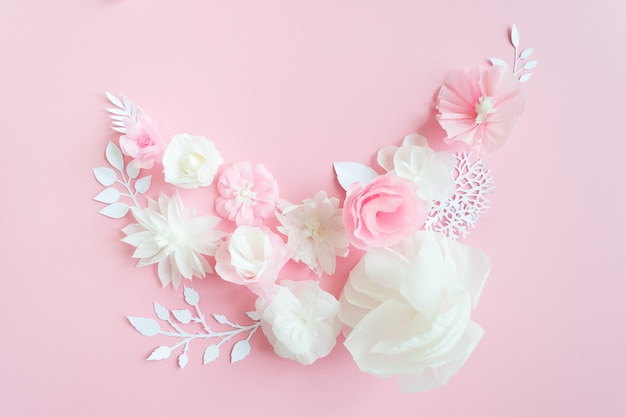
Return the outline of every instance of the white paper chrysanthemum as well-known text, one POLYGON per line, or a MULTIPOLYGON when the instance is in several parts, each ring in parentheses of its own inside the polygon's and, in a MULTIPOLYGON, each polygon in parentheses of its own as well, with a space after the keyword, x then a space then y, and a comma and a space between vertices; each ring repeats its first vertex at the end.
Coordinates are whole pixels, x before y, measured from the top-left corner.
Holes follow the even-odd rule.
POLYGON ((262 330, 270 343, 274 348, 275 353, 284 358, 295 360, 306 365, 310 364, 320 358, 328 355, 334 347, 341 328, 341 324, 338 317, 339 303, 331 294, 321 289, 318 282, 310 280, 300 281, 293 281, 283 280, 273 299, 269 301, 262 298, 257 299, 256 307, 261 317, 262 330))
POLYGON ((214 255, 219 242, 225 235, 223 231, 214 230, 220 219, 214 216, 195 217, 195 207, 191 206, 186 209, 177 193, 170 198, 162 193, 157 202, 148 198, 148 208, 132 207, 132 213, 137 222, 124 227, 123 232, 127 235, 122 241, 136 247, 133 258, 139 258, 138 266, 144 266, 158 263, 158 274, 163 287, 171 283, 176 289, 180 285, 181 276, 190 280, 192 276, 203 277, 213 270, 203 255, 214 255))
POLYGON ((379 151, 377 159, 379 165, 389 172, 406 179, 416 182, 419 186, 417 194, 420 199, 427 201, 443 201, 447 199, 453 194, 455 189, 454 172, 456 161, 455 156, 447 152, 436 152, 429 147, 426 138, 417 134, 406 135, 401 147, 391 146, 384 147, 379 151))
POLYGON ((347 257, 349 250, 349 243, 342 220, 342 211, 339 207, 339 200, 335 198, 329 198, 325 191, 320 191, 311 199, 306 199, 299 205, 281 202, 279 206, 280 210, 276 215, 282 226, 277 227, 279 231, 288 237, 287 245, 293 252, 294 260, 303 262, 319 276, 324 272, 328 274, 333 274, 336 267, 336 257, 347 257))
POLYGON ((346 337, 345 345, 362 371, 382 377, 398 375, 401 389, 410 392, 426 391, 443 384, 460 369, 483 335, 481 327, 470 319, 470 314, 477 302, 491 265, 483 251, 452 241, 437 233, 422 231, 390 248, 376 248, 367 252, 351 272, 341 296, 340 320, 352 329, 346 337))

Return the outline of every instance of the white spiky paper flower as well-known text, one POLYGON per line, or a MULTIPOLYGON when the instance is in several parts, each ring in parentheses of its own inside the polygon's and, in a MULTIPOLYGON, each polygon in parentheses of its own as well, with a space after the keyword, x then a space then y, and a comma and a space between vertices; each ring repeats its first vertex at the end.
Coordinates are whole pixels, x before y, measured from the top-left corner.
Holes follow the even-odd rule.
POLYGON ((171 198, 162 193, 157 201, 148 198, 148 208, 133 207, 132 213, 137 222, 126 226, 122 231, 127 235, 122 241, 136 247, 133 257, 139 259, 137 266, 144 266, 158 263, 158 275, 163 287, 171 283, 176 289, 181 284, 181 277, 191 280, 193 276, 202 277, 213 271, 204 255, 214 256, 219 242, 225 236, 224 232, 214 229, 221 219, 215 216, 195 216, 195 206, 185 208, 179 196, 176 192, 171 198))
POLYGON ((339 207, 339 200, 335 198, 329 198, 325 191, 320 191, 311 199, 305 199, 302 204, 297 205, 281 201, 279 205, 278 219, 282 225, 278 227, 279 231, 288 237, 287 245, 293 252, 294 260, 303 262, 319 276, 324 272, 332 275, 336 267, 336 256, 347 257, 349 250, 349 243, 342 220, 342 211, 339 207))

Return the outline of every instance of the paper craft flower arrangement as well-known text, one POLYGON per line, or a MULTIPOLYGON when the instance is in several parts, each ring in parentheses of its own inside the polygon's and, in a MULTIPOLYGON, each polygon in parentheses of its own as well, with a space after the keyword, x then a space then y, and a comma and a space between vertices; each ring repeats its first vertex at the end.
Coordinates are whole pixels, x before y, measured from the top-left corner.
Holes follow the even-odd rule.
POLYGON ((528 60, 533 50, 527 49, 518 54, 519 34, 514 25, 510 37, 516 52, 512 71, 502 60, 493 58, 491 68, 472 68, 450 73, 439 92, 436 106, 438 120, 447 134, 445 143, 464 142, 473 152, 455 154, 431 150, 425 137, 409 134, 399 146, 386 146, 377 153, 378 170, 355 162, 334 162, 338 182, 345 191, 343 200, 322 191, 296 204, 279 197, 279 185, 266 167, 245 161, 224 162, 215 143, 202 136, 178 134, 169 139, 161 136, 149 117, 127 99, 107 93, 114 130, 120 133, 119 145, 109 142, 105 157, 111 167, 94 168, 95 178, 106 188, 94 198, 107 205, 99 212, 111 218, 133 217, 123 229, 125 243, 133 246, 138 266, 155 265, 161 285, 180 289, 181 283, 212 274, 253 292, 258 297, 253 309, 246 313, 252 324, 231 323, 224 315, 212 314, 212 319, 220 325, 220 331, 213 330, 199 307, 200 293, 186 285, 182 292, 189 309, 170 310, 154 302, 155 318, 128 317, 135 329, 145 336, 166 335, 177 341, 174 345, 157 347, 147 359, 162 360, 176 353, 181 369, 189 363, 188 350, 191 340, 206 341, 203 364, 217 360, 222 345, 236 338, 229 355, 233 363, 243 359, 251 352, 250 339, 260 328, 278 356, 309 365, 330 353, 343 329, 345 344, 361 371, 381 377, 397 376, 402 390, 413 392, 425 391, 444 384, 462 366, 481 339, 484 330, 470 318, 490 270, 490 260, 483 251, 458 242, 488 209, 487 195, 493 191, 493 180, 480 155, 498 148, 510 134, 524 107, 521 83, 527 81, 536 62, 528 60), (154 195, 143 207, 136 197, 150 190, 152 175, 142 175, 144 169, 163 176, 165 182, 187 189, 216 186, 217 198, 212 202, 217 216, 197 216, 193 206, 186 206, 178 193, 154 195), (321 289, 317 280, 285 280, 280 271, 289 262, 299 262, 310 268, 319 279, 335 274, 337 258, 346 257, 351 250, 363 255, 347 277, 335 277, 346 282, 339 298, 321 289), (188 324, 200 324, 202 331, 194 333, 183 329, 188 324))

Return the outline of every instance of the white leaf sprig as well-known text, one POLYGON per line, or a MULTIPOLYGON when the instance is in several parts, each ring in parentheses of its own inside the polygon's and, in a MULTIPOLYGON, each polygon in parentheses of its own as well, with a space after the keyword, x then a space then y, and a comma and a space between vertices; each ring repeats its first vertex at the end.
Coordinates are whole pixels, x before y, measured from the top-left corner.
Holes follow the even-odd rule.
POLYGON ((112 114, 110 116, 113 121, 113 130, 123 134, 127 133, 126 125, 125 121, 129 119, 132 123, 137 121, 137 116, 142 115, 143 111, 129 100, 123 95, 120 95, 120 99, 116 97, 108 91, 104 92, 109 100, 115 107, 107 108, 107 111, 112 114))
MULTIPOLYGON (((513 73, 522 83, 528 81, 533 74, 529 71, 537 66, 538 61, 529 59, 535 48, 529 48, 523 49, 518 55, 518 50, 520 42, 520 35, 516 25, 513 23, 510 33, 510 41, 514 48, 514 58, 512 70, 513 73)), ((490 61, 493 66, 500 66, 508 69, 509 67, 505 60, 498 58, 491 58, 490 61)))
POLYGON ((97 201, 109 204, 98 212, 110 218, 122 218, 129 212, 130 207, 127 203, 119 201, 122 196, 130 198, 134 206, 140 207, 136 197, 139 194, 144 194, 149 190, 151 183, 151 175, 139 177, 140 169, 135 167, 131 164, 125 165, 123 155, 119 147, 112 142, 109 142, 105 151, 105 156, 107 161, 112 168, 108 167, 101 167, 93 168, 93 172, 96 179, 100 184, 108 188, 99 193, 93 198, 97 201), (126 193, 122 193, 117 189, 112 186, 116 183, 121 184, 126 189, 126 193))
POLYGON ((220 356, 220 346, 239 335, 247 335, 246 337, 235 342, 231 350, 230 356, 231 364, 240 361, 247 357, 251 351, 250 340, 261 325, 256 311, 247 312, 246 314, 254 323, 247 325, 242 325, 229 321, 226 316, 218 314, 211 315, 217 323, 230 327, 232 330, 220 331, 213 331, 207 323, 204 315, 198 307, 199 295, 193 288, 184 286, 184 298, 186 303, 194 308, 195 314, 188 309, 177 309, 169 310, 157 302, 154 303, 154 311, 158 319, 166 323, 169 329, 163 329, 156 319, 128 316, 129 323, 143 336, 155 336, 160 335, 180 339, 177 343, 170 346, 163 345, 158 347, 148 356, 147 360, 160 360, 167 359, 174 351, 182 346, 182 350, 178 358, 178 364, 181 369, 186 367, 188 363, 188 353, 189 345, 192 340, 204 340, 215 339, 219 340, 216 344, 212 344, 206 347, 203 356, 203 365, 214 361, 220 356), (179 323, 183 325, 200 324, 203 329, 199 332, 195 333, 187 331, 180 327, 179 323), (172 320, 172 315, 176 321, 172 320))

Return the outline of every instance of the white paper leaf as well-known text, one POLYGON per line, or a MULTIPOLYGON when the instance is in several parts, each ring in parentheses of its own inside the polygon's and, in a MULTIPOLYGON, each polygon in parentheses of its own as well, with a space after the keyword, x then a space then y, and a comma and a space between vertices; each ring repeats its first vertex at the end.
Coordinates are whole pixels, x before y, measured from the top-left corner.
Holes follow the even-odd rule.
POLYGON ((112 94, 110 92, 106 91, 105 94, 111 103, 118 107, 122 108, 123 106, 120 100, 112 94))
POLYGON ((506 68, 508 68, 508 64, 503 60, 498 58, 491 58, 490 61, 491 62, 493 66, 498 66, 506 68))
POLYGON ((198 304, 199 300, 199 294, 192 288, 185 286, 184 287, 184 298, 186 303, 192 306, 196 306, 198 304))
MULTIPOLYGON (((122 109, 114 108, 108 108, 106 109, 110 114, 111 112, 113 116, 111 116, 112 118, 116 116, 124 116, 125 119, 126 117, 126 111, 122 109)), ((118 118, 117 120, 119 120, 118 118)))
POLYGON ((256 311, 252 311, 244 313, 250 318, 250 319, 254 321, 258 321, 260 320, 260 316, 258 312, 256 311))
POLYGON ((117 169, 121 173, 124 168, 124 162, 121 150, 120 151, 119 147, 112 142, 109 142, 106 148, 105 154, 106 158, 110 165, 117 169))
POLYGON ((534 50, 534 48, 528 48, 524 50, 520 53, 520 58, 525 59, 529 57, 532 53, 534 50))
POLYGON ((242 360, 249 354, 251 349, 250 345, 248 340, 243 339, 234 344, 231 353, 231 364, 242 360))
POLYGON ((154 309, 156 314, 158 318, 165 321, 169 319, 169 313, 167 309, 163 306, 156 302, 154 302, 154 309))
POLYGON ((120 197, 120 191, 114 188, 107 188, 92 198, 95 200, 104 203, 114 203, 118 201, 120 197))
POLYGON ((511 42, 515 48, 517 48, 519 44, 520 39, 518 30, 515 24, 514 23, 511 29, 511 42))
POLYGON ((181 369, 184 369, 186 366, 188 362, 188 357, 186 353, 184 351, 178 358, 178 364, 181 369))
POLYGON ((528 81, 531 78, 532 74, 530 73, 525 73, 520 77, 519 81, 523 83, 528 81))
POLYGON ((116 202, 105 207, 99 211, 99 213, 108 217, 118 219, 123 217, 127 214, 129 210, 129 206, 125 203, 120 202, 116 202))
POLYGON ((182 309, 178 310, 172 310, 172 313, 176 319, 177 320, 182 324, 186 324, 190 322, 192 318, 192 315, 190 311, 186 309, 182 309))
POLYGON ((206 348, 206 349, 203 356, 203 364, 206 364, 212 362, 218 358, 220 353, 219 351, 219 347, 216 345, 211 345, 206 348))
POLYGON ((148 360, 160 360, 167 359, 170 355, 171 351, 170 347, 164 346, 160 346, 153 351, 147 359, 148 360))
POLYGON ((126 134, 127 132, 126 128, 124 127, 112 127, 112 129, 119 133, 126 134))
POLYGON ((525 63, 523 67, 524 70, 529 70, 535 68, 538 63, 538 61, 530 61, 526 63, 525 63))
POLYGON ((106 167, 100 167, 96 168, 93 168, 93 172, 96 178, 99 183, 106 187, 110 186, 115 183, 117 179, 117 175, 113 169, 106 167))
POLYGON ((217 314, 213 314, 213 318, 219 323, 222 324, 226 324, 228 321, 226 317, 227 316, 217 314))
POLYGON ((338 181, 343 189, 347 191, 352 184, 357 183, 363 187, 379 175, 370 167, 359 163, 351 162, 334 162, 334 167, 338 181))
POLYGON ((145 336, 153 336, 159 333, 160 329, 158 322, 153 319, 138 317, 128 316, 128 319, 132 326, 140 333, 145 336))
POLYGON ((134 185, 135 189, 137 192, 142 194, 148 191, 149 188, 151 184, 151 175, 148 175, 137 180, 134 185))
POLYGON ((132 179, 136 178, 139 174, 140 172, 140 168, 135 167, 135 165, 131 163, 129 163, 126 168, 126 171, 130 179, 132 179))

